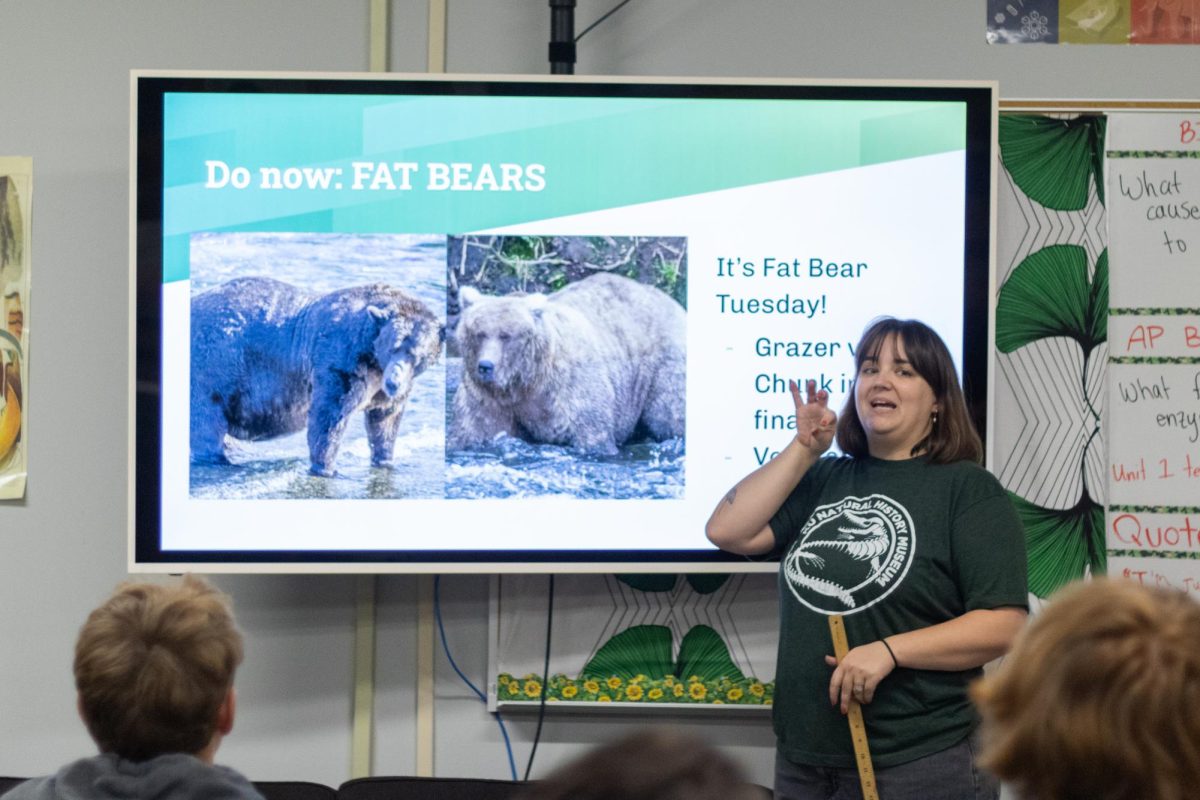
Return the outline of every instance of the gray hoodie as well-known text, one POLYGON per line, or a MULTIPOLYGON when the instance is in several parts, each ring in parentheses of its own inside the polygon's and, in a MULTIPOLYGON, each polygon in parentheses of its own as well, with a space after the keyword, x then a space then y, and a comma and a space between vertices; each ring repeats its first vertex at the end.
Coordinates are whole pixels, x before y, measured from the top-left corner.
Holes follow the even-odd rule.
POLYGON ((113 754, 102 754, 76 761, 63 767, 54 775, 29 780, 8 791, 0 800, 264 800, 248 779, 229 768, 207 764, 188 754, 166 754, 141 762, 124 760, 113 754))

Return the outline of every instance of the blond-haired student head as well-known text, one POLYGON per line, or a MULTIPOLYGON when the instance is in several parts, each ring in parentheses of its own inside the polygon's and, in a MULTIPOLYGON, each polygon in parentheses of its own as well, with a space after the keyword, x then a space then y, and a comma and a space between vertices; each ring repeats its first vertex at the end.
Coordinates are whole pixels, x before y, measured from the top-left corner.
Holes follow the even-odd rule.
POLYGON ((1200 610, 1200 605, 1180 591, 1150 588, 1124 580, 1097 580, 1072 586, 1057 594, 1024 632, 1001 667, 974 688, 973 694, 984 718, 982 764, 1033 800, 1178 800, 1195 797, 1200 776, 1200 610))

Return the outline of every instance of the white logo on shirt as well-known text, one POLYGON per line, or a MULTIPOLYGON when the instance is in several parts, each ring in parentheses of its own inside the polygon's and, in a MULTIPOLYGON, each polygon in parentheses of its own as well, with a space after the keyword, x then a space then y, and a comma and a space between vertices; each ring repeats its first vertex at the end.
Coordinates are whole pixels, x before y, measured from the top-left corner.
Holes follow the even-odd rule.
POLYGON ((815 510, 784 558, 781 569, 791 591, 800 603, 826 615, 856 613, 880 601, 902 582, 914 559, 916 542, 913 522, 906 508, 885 495, 874 494, 864 498, 848 497, 815 510))

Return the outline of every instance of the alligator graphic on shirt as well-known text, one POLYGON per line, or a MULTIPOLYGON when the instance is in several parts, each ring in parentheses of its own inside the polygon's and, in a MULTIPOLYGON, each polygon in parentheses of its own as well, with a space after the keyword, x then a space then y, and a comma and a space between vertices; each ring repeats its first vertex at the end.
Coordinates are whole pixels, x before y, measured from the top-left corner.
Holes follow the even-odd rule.
POLYGON ((871 569, 868 580, 874 578, 882 569, 881 557, 888 552, 891 541, 887 527, 881 519, 845 510, 840 517, 853 525, 839 525, 835 538, 806 541, 790 553, 783 567, 788 579, 815 592, 838 599, 849 608, 854 608, 857 604, 848 589, 836 583, 809 575, 802 571, 802 565, 821 570, 826 564, 821 554, 822 550, 845 554, 855 561, 869 562, 871 569))

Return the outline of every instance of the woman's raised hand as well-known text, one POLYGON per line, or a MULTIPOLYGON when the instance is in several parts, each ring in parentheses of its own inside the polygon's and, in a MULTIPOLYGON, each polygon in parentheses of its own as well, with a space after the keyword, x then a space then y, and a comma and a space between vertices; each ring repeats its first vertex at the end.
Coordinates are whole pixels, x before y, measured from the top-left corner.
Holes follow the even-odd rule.
POLYGON ((816 391, 816 380, 807 380, 805 392, 803 396, 797 383, 793 380, 789 380, 789 388, 795 405, 796 423, 795 439, 799 444, 817 455, 824 453, 831 446, 834 436, 837 418, 836 413, 828 407, 828 393, 824 390, 816 391))

